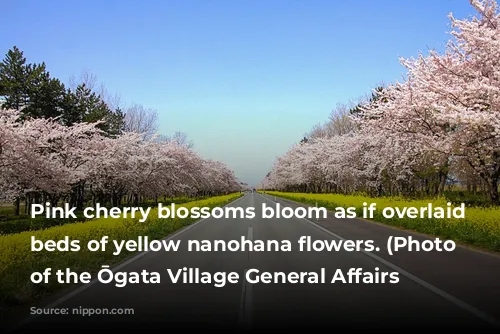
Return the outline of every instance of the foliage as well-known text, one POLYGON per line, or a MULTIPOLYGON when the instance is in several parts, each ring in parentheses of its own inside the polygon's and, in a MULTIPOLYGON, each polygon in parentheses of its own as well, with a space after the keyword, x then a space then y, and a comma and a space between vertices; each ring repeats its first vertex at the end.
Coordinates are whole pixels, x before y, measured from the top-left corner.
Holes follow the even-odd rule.
POLYGON ((115 206, 121 205, 123 199, 130 203, 139 204, 139 197, 154 198, 158 203, 159 197, 214 195, 237 191, 241 188, 233 173, 221 162, 203 159, 187 146, 174 141, 158 141, 153 138, 146 140, 140 133, 123 133, 116 137, 105 136, 96 123, 76 123, 70 126, 65 126, 50 118, 28 118, 20 122, 20 112, 7 110, 0 113, 0 193, 5 201, 23 197, 29 199, 29 203, 50 201, 54 206, 60 200, 64 199, 72 206, 82 207, 86 200, 90 197, 94 203, 110 203, 115 206))
MULTIPOLYGON (((139 236, 148 236, 151 240, 160 239, 189 224, 196 220, 192 218, 181 219, 177 218, 158 219, 156 209, 152 209, 147 221, 143 223, 130 219, 98 219, 83 223, 76 223, 53 227, 45 230, 29 231, 10 235, 0 236, 0 307, 4 307, 29 302, 45 293, 52 292, 68 286, 52 282, 48 284, 32 284, 29 278, 32 272, 43 271, 46 267, 55 270, 69 268, 76 272, 88 271, 93 272, 100 269, 102 265, 113 265, 132 253, 123 251, 119 256, 112 255, 112 247, 108 247, 105 252, 92 252, 84 250, 86 243, 91 240, 99 240, 104 236, 109 236, 110 240, 133 240, 139 236), (73 240, 80 240, 81 252, 31 252, 31 236, 43 241, 52 240, 61 240, 68 236, 73 240)), ((227 195, 220 196, 178 205, 178 207, 214 207, 223 205, 241 196, 240 192, 227 195)))
POLYGON ((346 126, 345 113, 331 120, 329 127, 313 129, 311 136, 295 145, 285 154, 277 159, 271 171, 263 181, 260 188, 286 191, 351 193, 363 191, 373 196, 399 195, 408 196, 438 196, 444 193, 446 186, 458 182, 470 191, 482 188, 493 204, 500 204, 498 189, 500 178, 500 38, 500 15, 495 1, 470 1, 480 15, 470 20, 458 20, 449 15, 454 29, 445 54, 439 54, 433 51, 427 56, 421 55, 416 59, 402 59, 401 63, 407 68, 407 79, 375 90, 371 98, 350 110, 352 126, 346 126))
POLYGON ((119 110, 111 110, 101 97, 83 83, 78 85, 75 90, 65 88, 64 84, 57 79, 51 77, 44 63, 38 64, 31 64, 27 62, 23 52, 15 46, 6 53, 6 57, 0 65, 0 95, 6 99, 1 108, 22 111, 22 116, 34 118, 57 118, 62 124, 71 125, 75 123, 100 121, 99 127, 108 135, 118 135, 124 127, 124 114, 119 110))
POLYGON ((420 232, 443 237, 493 251, 500 252, 500 246, 500 208, 496 207, 485 208, 475 207, 466 207, 464 219, 440 219, 418 218, 414 219, 386 218, 380 214, 385 207, 419 207, 427 207, 430 202, 435 207, 447 208, 447 202, 443 199, 409 201, 401 198, 394 197, 372 198, 364 196, 333 194, 291 193, 266 191, 267 194, 303 203, 320 206, 332 210, 337 207, 356 207, 357 217, 362 217, 363 203, 376 203, 376 212, 373 218, 376 221, 420 232))
MULTIPOLYGON (((49 228, 55 226, 60 226, 66 224, 78 222, 83 222, 91 219, 85 217, 82 210, 74 212, 77 218, 47 218, 43 216, 39 216, 32 218, 27 214, 14 215, 15 206, 9 205, 0 205, 0 235, 7 234, 18 233, 26 231, 30 231, 49 228)), ((183 196, 181 197, 163 198, 159 199, 161 203, 171 203, 180 204, 210 198, 207 196, 191 197, 183 196)), ((154 200, 150 199, 138 204, 137 207, 143 207, 156 206, 157 204, 154 200)))

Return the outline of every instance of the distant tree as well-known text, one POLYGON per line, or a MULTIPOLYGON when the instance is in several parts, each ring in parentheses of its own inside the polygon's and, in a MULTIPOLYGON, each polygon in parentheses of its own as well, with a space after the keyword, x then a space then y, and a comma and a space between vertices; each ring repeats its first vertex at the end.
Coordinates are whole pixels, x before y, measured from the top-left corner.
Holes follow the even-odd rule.
MULTIPOLYGON (((124 114, 119 108, 111 109, 100 94, 96 93, 84 83, 79 84, 75 89, 66 89, 64 85, 59 79, 51 78, 50 74, 46 69, 45 63, 37 64, 29 64, 21 51, 15 45, 6 55, 0 66, 0 95, 4 98, 3 109, 9 109, 21 111, 22 115, 21 120, 26 117, 39 118, 58 118, 61 123, 68 126, 83 122, 100 122, 99 128, 110 136, 116 136, 124 130, 124 114)), ((87 75, 83 79, 94 85, 94 77, 87 75)))
POLYGON ((28 103, 28 97, 26 84, 28 80, 28 75, 26 65, 26 60, 22 52, 15 46, 10 50, 8 51, 4 59, 0 65, 0 95, 4 98, 3 109, 12 109, 19 110, 28 103))
POLYGON ((158 113, 152 109, 148 109, 143 106, 138 104, 134 104, 134 105, 125 109, 124 114, 125 115, 124 122, 124 130, 127 132, 134 132, 143 134, 146 139, 152 138, 158 131, 157 126, 158 113))
POLYGON ((144 140, 139 133, 123 133, 113 138, 103 136, 96 123, 76 123, 70 126, 65 126, 53 119, 41 118, 26 118, 23 126, 19 126, 20 112, 11 110, 0 110, 0 201, 14 201, 19 215, 20 199, 25 199, 25 208, 29 210, 32 203, 42 203, 51 202, 54 206, 60 199, 80 208, 88 201, 118 205, 122 203, 139 203, 139 198, 156 199, 162 197, 224 194, 230 192, 239 191, 242 187, 232 171, 222 162, 202 159, 197 153, 185 146, 173 141, 161 142, 154 140, 144 140))
POLYGON ((76 90, 78 86, 84 84, 88 88, 97 94, 108 106, 112 110, 124 109, 121 106, 121 99, 119 94, 111 94, 107 89, 104 83, 100 83, 96 75, 86 68, 85 70, 82 70, 79 76, 72 75, 69 80, 69 88, 74 91, 76 90))
POLYGON ((306 133, 306 137, 310 139, 319 138, 329 138, 333 136, 339 136, 350 133, 357 130, 357 126, 352 120, 349 106, 346 104, 338 103, 336 107, 331 113, 328 121, 323 124, 319 123, 313 126, 313 127, 307 135, 306 133))
POLYGON ((69 126, 76 123, 85 122, 93 123, 96 122, 101 122, 98 127, 110 136, 115 136, 121 133, 124 129, 124 113, 119 109, 114 111, 109 108, 107 104, 103 101, 101 97, 94 92, 83 83, 77 86, 76 90, 74 92, 70 89, 67 90, 64 103, 65 108, 62 118, 64 124, 69 126))
POLYGON ((183 132, 177 131, 172 135, 170 136, 163 136, 162 139, 164 141, 177 143, 176 144, 187 148, 191 148, 195 147, 193 141, 189 139, 187 134, 183 132))
POLYGON ((372 103, 376 102, 382 97, 385 87, 384 85, 380 85, 373 89, 370 95, 363 99, 363 101, 359 102, 349 110, 349 113, 354 116, 360 116, 362 112, 363 108, 363 106, 372 103))
MULTIPOLYGON (((499 45, 500 27, 500 8, 495 0, 470 0, 478 15, 472 19, 458 20, 449 15, 454 30, 443 55, 432 50, 428 55, 419 54, 416 58, 400 59, 407 72, 403 80, 386 86, 378 86, 367 99, 348 110, 358 128, 354 133, 328 137, 318 136, 301 145, 295 145, 275 162, 270 176, 263 181, 267 188, 287 191, 314 192, 331 192, 349 194, 362 192, 375 196, 443 196, 446 185, 460 177, 471 191, 481 185, 483 192, 488 194, 493 204, 500 205, 500 75, 500 49, 499 45)), ((325 133, 324 126, 313 129, 319 134, 325 133)))
POLYGON ((55 117, 61 114, 62 110, 62 104, 65 91, 64 85, 57 79, 51 78, 49 72, 46 71, 45 63, 37 64, 28 64, 24 55, 15 45, 6 55, 0 66, 0 94, 5 100, 3 107, 5 109, 21 110, 25 116, 38 117, 55 117))
POLYGON ((65 87, 58 79, 50 78, 50 74, 47 72, 43 72, 37 78, 36 82, 32 82, 29 88, 30 103, 23 111, 24 114, 36 118, 52 118, 57 117, 64 113, 64 103, 65 87))

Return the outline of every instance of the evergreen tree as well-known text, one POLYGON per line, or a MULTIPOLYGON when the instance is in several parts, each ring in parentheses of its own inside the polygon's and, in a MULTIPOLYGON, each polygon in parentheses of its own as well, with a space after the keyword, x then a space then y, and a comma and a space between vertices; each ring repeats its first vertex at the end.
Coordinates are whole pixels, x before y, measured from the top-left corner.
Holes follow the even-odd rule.
POLYGON ((66 92, 64 100, 64 112, 62 118, 64 125, 72 125, 76 123, 83 122, 93 123, 99 121, 103 122, 97 126, 109 136, 114 136, 119 134, 122 132, 124 124, 124 115, 120 110, 112 111, 99 95, 98 95, 83 83, 83 84, 78 85, 74 92, 69 89, 66 92))
POLYGON ((46 67, 45 63, 37 64, 28 64, 24 55, 15 45, 11 50, 8 51, 3 61, 0 65, 0 95, 4 97, 5 102, 2 108, 9 109, 22 110, 23 115, 38 118, 42 117, 46 118, 59 116, 63 112, 62 105, 65 90, 64 85, 57 79, 50 78, 50 73, 46 71, 46 67))
POLYGON ((28 104, 29 100, 27 87, 29 79, 28 80, 29 75, 27 71, 26 60, 22 52, 15 46, 10 50, 8 51, 4 59, 0 65, 0 95, 4 98, 5 102, 3 103, 2 107, 6 109, 12 109, 19 110, 28 104))
POLYGON ((22 110, 22 115, 37 118, 54 118, 58 117, 61 123, 68 126, 82 122, 92 123, 100 121, 99 128, 109 136, 115 136, 122 133, 125 125, 124 114, 120 109, 114 111, 110 109, 101 96, 93 92, 91 88, 82 83, 74 91, 65 88, 64 84, 58 79, 50 77, 50 73, 46 69, 45 63, 37 64, 28 64, 24 55, 15 45, 6 55, 0 66, 0 96, 4 97, 3 108, 8 109, 22 110))
POLYGON ((37 118, 52 118, 61 116, 64 112, 63 104, 65 92, 65 86, 58 79, 50 78, 50 74, 44 71, 37 76, 30 85, 29 90, 30 103, 24 111, 24 114, 37 118))

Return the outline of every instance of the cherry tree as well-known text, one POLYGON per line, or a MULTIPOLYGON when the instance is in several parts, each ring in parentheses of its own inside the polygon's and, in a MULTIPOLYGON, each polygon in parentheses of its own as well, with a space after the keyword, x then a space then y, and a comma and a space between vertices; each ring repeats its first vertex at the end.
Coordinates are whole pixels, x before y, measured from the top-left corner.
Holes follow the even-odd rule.
POLYGON ((55 119, 22 119, 19 111, 1 110, 0 115, 0 190, 2 202, 15 200, 19 211, 19 199, 24 198, 28 207, 33 203, 50 201, 55 205, 60 199, 65 199, 72 205, 80 207, 91 198, 93 202, 108 203, 119 206, 124 199, 137 204, 139 200, 158 200, 159 196, 169 197, 183 195, 189 196, 226 193, 240 190, 241 186, 234 174, 226 165, 221 162, 203 159, 188 146, 176 141, 158 141, 155 135, 147 139, 142 132, 126 132, 116 137, 105 136, 98 128, 99 123, 77 123, 71 126, 63 126, 55 119))
POLYGON ((429 194, 441 194, 452 170, 457 175, 475 174, 470 179, 481 178, 488 189, 492 202, 499 204, 498 186, 500 181, 500 18, 497 2, 472 0, 471 4, 478 11, 478 16, 469 20, 459 20, 450 15, 453 28, 452 36, 443 55, 433 51, 428 54, 400 61, 407 71, 405 79, 375 91, 372 99, 357 108, 351 130, 347 132, 328 132, 329 124, 313 130, 308 141, 298 144, 276 160, 272 170, 261 183, 267 187, 319 192, 330 191, 348 193, 363 191, 378 195, 389 194, 411 194, 421 190, 429 194))
POLYGON ((408 70, 408 77, 405 82, 392 85, 383 92, 383 97, 364 109, 364 114, 389 134, 394 134, 406 141, 419 144, 421 153, 439 165, 444 175, 451 161, 464 160, 485 181, 489 189, 491 200, 499 204, 498 185, 500 178, 500 138, 499 134, 500 120, 500 40, 500 15, 495 1, 470 1, 480 16, 469 20, 458 20, 449 15, 455 30, 451 32, 454 38, 448 44, 446 52, 442 55, 433 51, 427 56, 422 55, 415 59, 402 59, 402 63, 408 70))
POLYGON ((77 183, 84 175, 85 165, 87 161, 86 147, 96 136, 100 136, 100 130, 96 129, 96 124, 77 124, 71 127, 65 127, 55 120, 51 119, 30 119, 21 121, 19 112, 6 110, 1 113, 0 120, 1 124, 0 137, 0 169, 2 177, 1 188, 5 200, 18 199, 25 196, 28 202, 41 196, 43 201, 56 199, 63 194, 71 190, 73 184, 77 183))

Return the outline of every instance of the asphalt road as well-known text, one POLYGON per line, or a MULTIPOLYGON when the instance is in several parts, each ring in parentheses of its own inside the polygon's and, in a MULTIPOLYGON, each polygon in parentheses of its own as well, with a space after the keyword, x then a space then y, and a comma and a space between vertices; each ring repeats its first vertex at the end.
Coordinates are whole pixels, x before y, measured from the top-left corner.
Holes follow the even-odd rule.
MULTIPOLYGON (((176 252, 148 252, 125 262, 115 271, 140 272, 145 269, 151 272, 160 272, 162 280, 160 284, 131 284, 121 288, 108 284, 96 283, 87 285, 44 307, 71 310, 80 308, 97 309, 134 309, 134 315, 42 315, 30 318, 15 329, 19 332, 34 332, 46 328, 53 332, 124 328, 138 330, 159 329, 182 332, 214 329, 231 332, 252 330, 261 332, 296 329, 306 330, 323 329, 333 330, 344 329, 465 329, 478 331, 484 329, 499 330, 494 327, 496 319, 500 318, 500 257, 462 248, 450 253, 430 253, 400 252, 392 256, 384 250, 388 236, 409 235, 424 241, 424 237, 360 220, 342 220, 331 218, 317 222, 312 222, 297 218, 285 219, 260 219, 262 202, 273 206, 275 198, 251 192, 228 206, 255 207, 256 217, 252 219, 206 219, 173 236, 170 240, 181 240, 181 248, 176 252), (242 236, 254 240, 290 240, 293 247, 291 252, 188 252, 187 240, 240 240, 242 236), (312 240, 373 239, 381 251, 372 253, 340 251, 336 252, 299 252, 297 242, 301 236, 310 236, 312 240), (253 268, 263 272, 318 272, 325 267, 326 284, 270 284, 246 282, 244 273, 253 268), (168 278, 167 269, 176 270, 185 267, 211 272, 237 272, 240 276, 239 282, 216 288, 213 284, 173 284, 168 278), (329 283, 338 268, 346 272, 352 267, 373 272, 377 266, 380 272, 400 272, 397 284, 357 284, 329 283)), ((281 203, 293 207, 300 205, 293 202, 277 199, 281 203)))

